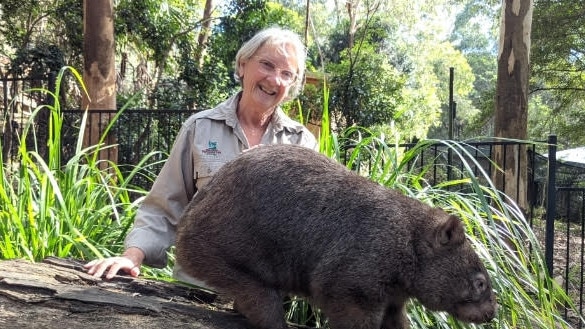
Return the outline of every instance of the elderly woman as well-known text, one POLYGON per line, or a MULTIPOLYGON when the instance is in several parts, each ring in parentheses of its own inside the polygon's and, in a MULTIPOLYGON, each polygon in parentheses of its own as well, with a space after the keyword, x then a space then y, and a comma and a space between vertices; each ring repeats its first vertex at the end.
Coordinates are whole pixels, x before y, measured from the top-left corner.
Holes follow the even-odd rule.
MULTIPOLYGON (((296 97, 300 90, 304 77, 306 50, 298 35, 290 31, 275 27, 262 30, 242 46, 236 55, 235 78, 240 82, 242 90, 214 108, 194 114, 183 125, 176 139, 168 159, 136 214, 134 226, 125 239, 125 251, 121 256, 94 260, 85 265, 88 273, 100 278, 105 273, 107 278, 111 278, 120 270, 137 277, 142 264, 163 268, 167 263, 167 253, 175 240, 177 222, 184 209, 198 189, 202 187, 221 166, 249 148, 262 144, 296 144, 316 149, 317 145, 315 138, 303 125, 288 118, 278 106, 284 101, 296 97)), ((187 276, 177 265, 174 272, 177 279, 199 285, 203 283, 187 276)))

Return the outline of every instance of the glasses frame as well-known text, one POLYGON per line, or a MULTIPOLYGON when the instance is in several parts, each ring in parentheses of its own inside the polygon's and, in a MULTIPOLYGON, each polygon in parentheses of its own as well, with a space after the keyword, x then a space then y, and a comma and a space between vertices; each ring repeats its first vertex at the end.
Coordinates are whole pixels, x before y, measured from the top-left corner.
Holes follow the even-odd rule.
POLYGON ((250 57, 256 59, 256 61, 259 65, 259 69, 261 73, 268 74, 276 74, 280 80, 283 84, 288 86, 292 85, 296 82, 298 78, 298 74, 293 72, 288 69, 281 68, 279 67, 271 61, 263 57, 255 56, 250 57), (287 77, 288 73, 290 75, 287 77))

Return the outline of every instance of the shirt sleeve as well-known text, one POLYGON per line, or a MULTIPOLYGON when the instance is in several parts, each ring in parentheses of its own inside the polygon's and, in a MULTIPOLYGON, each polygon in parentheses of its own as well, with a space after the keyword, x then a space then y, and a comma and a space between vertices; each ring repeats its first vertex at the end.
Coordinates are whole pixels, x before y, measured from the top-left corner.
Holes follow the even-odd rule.
POLYGON ((319 151, 319 144, 316 139, 314 135, 307 129, 305 128, 302 139, 301 144, 301 145, 312 149, 316 151, 319 151))
POLYGON ((125 248, 136 247, 142 250, 145 255, 144 264, 155 267, 164 267, 167 263, 167 252, 174 243, 176 235, 176 227, 180 216, 195 192, 193 175, 194 171, 193 166, 192 149, 195 124, 185 124, 177 136, 168 158, 156 179, 150 191, 137 211, 133 227, 125 239, 125 248))

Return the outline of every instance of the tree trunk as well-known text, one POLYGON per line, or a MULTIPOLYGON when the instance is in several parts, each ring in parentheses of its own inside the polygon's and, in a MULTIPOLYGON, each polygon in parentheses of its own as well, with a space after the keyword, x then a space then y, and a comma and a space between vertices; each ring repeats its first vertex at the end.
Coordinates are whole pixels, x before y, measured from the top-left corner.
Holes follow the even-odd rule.
MULTIPOLYGON (((83 77, 89 96, 82 99, 82 109, 89 109, 89 115, 84 137, 84 147, 92 146, 97 144, 115 113, 100 114, 91 112, 95 110, 116 110, 116 84, 114 30, 114 13, 112 0, 84 0, 84 68, 83 77)), ((114 134, 110 132, 104 142, 108 147, 99 151, 99 159, 117 162, 117 147, 110 146, 117 144, 114 134)))
POLYGON ((348 49, 352 49, 355 41, 355 34, 357 30, 357 9, 359 5, 359 0, 353 0, 351 1, 347 1, 346 4, 346 8, 348 13, 349 19, 348 43, 348 49))
POLYGON ((211 33, 212 21, 212 16, 214 5, 213 0, 206 0, 202 20, 201 19, 202 24, 198 38, 198 49, 195 55, 196 62, 201 69, 204 63, 204 58, 207 48, 207 42, 211 33))
MULTIPOLYGON (((500 30, 500 43, 498 59, 498 64, 494 134, 497 137, 526 140, 527 136, 527 102, 528 94, 530 38, 533 4, 533 0, 504 0, 502 4, 502 18, 500 30)), ((527 209, 527 155, 525 147, 512 149, 499 146, 495 150, 494 159, 501 170, 495 170, 493 177, 496 187, 518 203, 522 209, 527 209)))

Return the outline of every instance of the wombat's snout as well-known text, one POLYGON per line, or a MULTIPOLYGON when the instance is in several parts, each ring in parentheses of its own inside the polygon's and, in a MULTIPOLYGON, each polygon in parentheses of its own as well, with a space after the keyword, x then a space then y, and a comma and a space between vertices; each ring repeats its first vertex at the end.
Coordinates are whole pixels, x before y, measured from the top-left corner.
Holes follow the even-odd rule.
POLYGON ((484 273, 480 272, 473 275, 471 279, 471 288, 469 292, 469 300, 458 305, 457 309, 455 313, 458 318, 467 322, 478 323, 483 323, 488 322, 495 317, 497 310, 497 304, 496 299, 487 276, 484 273))

